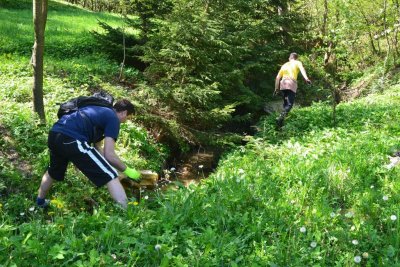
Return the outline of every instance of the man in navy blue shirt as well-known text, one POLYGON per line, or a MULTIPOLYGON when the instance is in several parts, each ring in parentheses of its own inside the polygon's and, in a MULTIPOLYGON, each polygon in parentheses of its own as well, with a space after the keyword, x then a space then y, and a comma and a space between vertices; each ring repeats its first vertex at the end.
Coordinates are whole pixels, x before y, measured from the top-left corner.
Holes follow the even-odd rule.
POLYGON ((113 108, 98 106, 86 106, 73 113, 64 115, 55 123, 50 131, 48 139, 48 145, 50 153, 50 164, 48 169, 42 178, 41 184, 38 193, 37 204, 41 207, 47 206, 49 202, 45 197, 53 184, 54 180, 63 181, 67 167, 70 161, 98 187, 106 185, 112 198, 123 207, 126 208, 127 204, 127 199, 126 194, 118 178, 118 171, 122 172, 132 179, 136 180, 140 180, 140 173, 134 169, 127 167, 115 153, 115 143, 118 137, 120 128, 120 123, 124 123, 130 115, 134 114, 134 106, 129 100, 122 100, 115 103, 113 108), (104 138, 104 147, 101 146, 104 138))

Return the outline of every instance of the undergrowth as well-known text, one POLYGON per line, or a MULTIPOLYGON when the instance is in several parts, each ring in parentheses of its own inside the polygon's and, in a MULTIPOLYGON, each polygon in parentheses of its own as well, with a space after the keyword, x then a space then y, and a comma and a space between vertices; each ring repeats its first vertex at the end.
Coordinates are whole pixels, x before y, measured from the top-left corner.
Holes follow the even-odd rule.
MULTIPOLYGON (((107 89, 118 98, 131 96, 131 91, 113 82, 118 72, 116 64, 97 54, 86 50, 78 57, 74 53, 61 60, 57 55, 49 57, 45 69, 45 104, 48 123, 44 126, 32 115, 31 92, 31 70, 25 46, 16 52, 12 49, 0 56, 0 131, 2 135, 0 144, 0 266, 356 266, 399 266, 400 251, 399 215, 400 167, 387 169, 388 156, 400 149, 400 127, 397 122, 400 111, 400 87, 396 85, 350 103, 342 103, 337 106, 336 125, 332 120, 330 104, 316 103, 309 107, 291 110, 282 131, 276 131, 274 116, 265 117, 258 125, 259 133, 242 146, 224 157, 215 173, 197 185, 186 187, 175 186, 175 190, 142 192, 142 201, 130 200, 127 212, 114 205, 105 188, 95 189, 86 178, 71 166, 65 182, 56 184, 49 196, 52 201, 49 210, 37 209, 34 202, 41 177, 48 163, 46 144, 47 132, 56 118, 57 102, 100 88, 107 89)), ((160 169, 168 153, 166 148, 156 143, 139 124, 133 122, 123 125, 117 151, 125 161, 139 169, 160 169)), ((0 9, 0 14, 11 11, 0 9)), ((128 72, 135 77, 135 71, 128 72)))

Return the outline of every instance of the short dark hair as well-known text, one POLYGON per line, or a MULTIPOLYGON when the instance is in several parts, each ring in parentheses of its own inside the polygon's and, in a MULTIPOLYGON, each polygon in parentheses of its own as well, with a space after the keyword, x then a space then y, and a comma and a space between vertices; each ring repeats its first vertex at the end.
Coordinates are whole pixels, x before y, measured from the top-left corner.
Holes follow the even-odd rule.
POLYGON ((113 107, 117 112, 125 111, 126 110, 128 114, 128 115, 136 113, 135 112, 135 108, 133 104, 128 100, 127 99, 123 99, 116 102, 113 107))
POLYGON ((293 52, 293 53, 290 54, 289 59, 295 59, 295 61, 298 57, 298 54, 293 52))

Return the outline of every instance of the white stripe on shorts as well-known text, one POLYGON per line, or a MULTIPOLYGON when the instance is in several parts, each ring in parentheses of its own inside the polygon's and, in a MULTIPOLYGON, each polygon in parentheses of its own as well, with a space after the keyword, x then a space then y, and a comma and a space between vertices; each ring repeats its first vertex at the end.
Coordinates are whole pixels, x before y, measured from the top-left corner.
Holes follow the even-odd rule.
MULTIPOLYGON (((93 151, 89 149, 85 149, 82 145, 82 141, 81 143, 79 140, 77 140, 78 148, 82 153, 88 154, 91 159, 106 173, 113 179, 117 177, 118 176, 118 172, 109 164, 108 165, 109 168, 115 172, 113 173, 96 157, 100 157, 104 159, 104 161, 108 163, 106 159, 95 149, 93 149, 97 152, 97 156, 95 155, 94 155, 93 151)), ((85 141, 84 144, 88 147, 90 147, 85 141)))

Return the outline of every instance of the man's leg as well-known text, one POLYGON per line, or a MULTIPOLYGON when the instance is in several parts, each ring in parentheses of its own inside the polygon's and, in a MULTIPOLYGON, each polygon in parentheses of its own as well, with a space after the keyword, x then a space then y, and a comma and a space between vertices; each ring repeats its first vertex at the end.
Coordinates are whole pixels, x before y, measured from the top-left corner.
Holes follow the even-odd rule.
POLYGON ((282 95, 283 99, 283 110, 280 115, 277 119, 276 121, 278 129, 279 128, 281 128, 284 124, 284 120, 288 112, 288 110, 290 110, 289 106, 288 91, 290 90, 281 90, 282 95))
POLYGON ((295 99, 295 95, 296 95, 293 91, 289 90, 284 90, 284 111, 286 114, 290 112, 290 111, 293 107, 295 99))
POLYGON ((40 186, 38 190, 38 196, 36 202, 39 207, 45 207, 49 205, 49 201, 45 199, 47 194, 51 188, 55 180, 59 180, 62 181, 68 165, 68 160, 65 156, 65 152, 61 149, 63 141, 61 133, 50 132, 48 138, 48 144, 50 155, 50 162, 48 170, 44 174, 42 178, 40 186), (52 172, 52 175, 48 174, 52 172))
POLYGON ((49 175, 48 171, 46 171, 43 176, 42 179, 40 186, 38 190, 38 196, 36 200, 36 204, 40 207, 42 208, 46 208, 49 205, 50 201, 45 199, 45 198, 47 194, 51 188, 54 182, 54 179, 49 175))
POLYGON ((42 178, 41 184, 38 191, 38 197, 42 199, 44 199, 46 196, 48 192, 52 186, 54 182, 54 181, 48 173, 48 171, 46 171, 42 178))
POLYGON ((124 208, 127 208, 127 197, 124 189, 119 180, 120 179, 113 179, 107 183, 107 187, 110 194, 114 200, 124 208))
POLYGON ((77 141, 71 145, 71 151, 74 150, 74 155, 71 159, 72 163, 92 182, 98 187, 106 185, 110 194, 115 201, 123 207, 126 208, 127 206, 127 197, 125 191, 122 186, 118 178, 118 172, 96 149, 85 142, 77 141))

